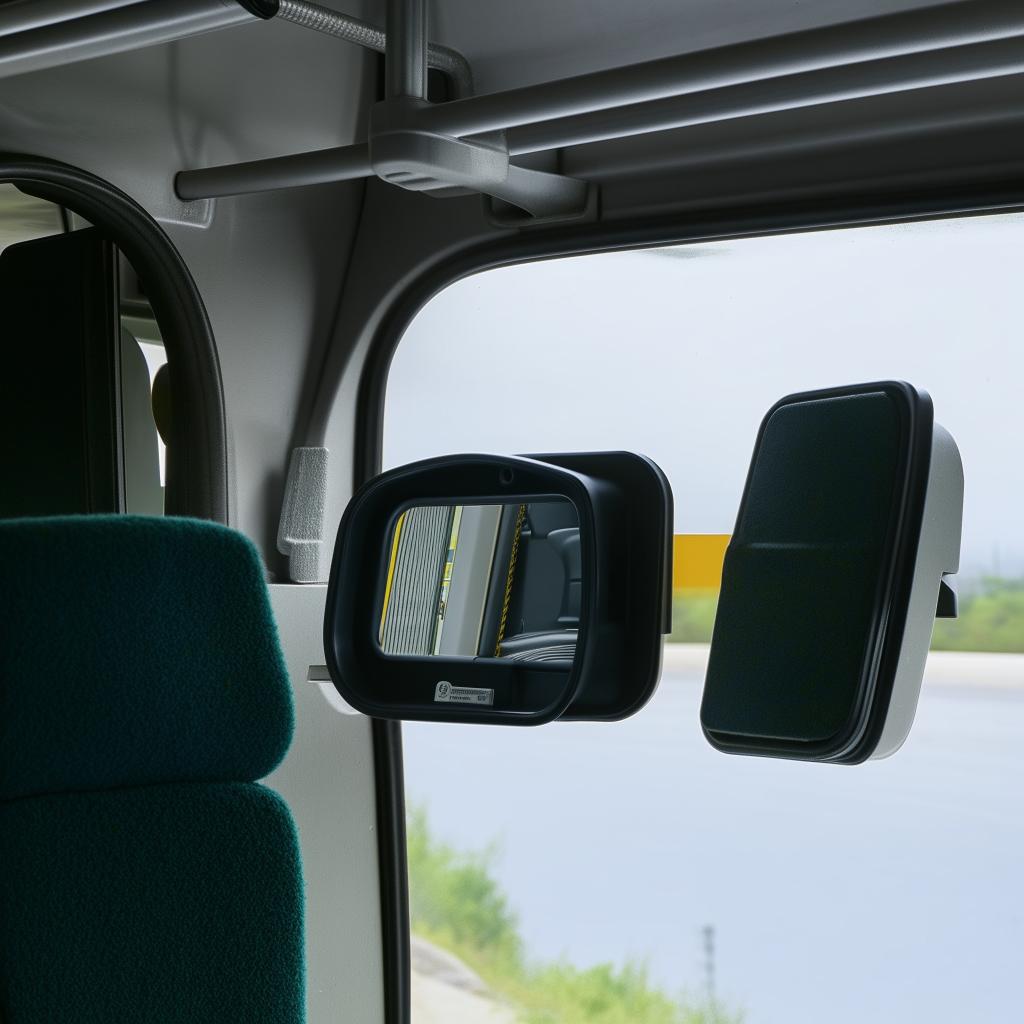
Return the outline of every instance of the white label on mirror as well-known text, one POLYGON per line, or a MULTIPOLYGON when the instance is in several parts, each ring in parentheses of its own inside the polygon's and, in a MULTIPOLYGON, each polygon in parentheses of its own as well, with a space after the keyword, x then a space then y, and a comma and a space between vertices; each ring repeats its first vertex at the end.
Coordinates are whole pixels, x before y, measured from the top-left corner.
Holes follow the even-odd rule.
POLYGON ((451 702, 493 705, 494 689, 454 686, 446 680, 441 680, 436 684, 434 698, 434 702, 451 702))

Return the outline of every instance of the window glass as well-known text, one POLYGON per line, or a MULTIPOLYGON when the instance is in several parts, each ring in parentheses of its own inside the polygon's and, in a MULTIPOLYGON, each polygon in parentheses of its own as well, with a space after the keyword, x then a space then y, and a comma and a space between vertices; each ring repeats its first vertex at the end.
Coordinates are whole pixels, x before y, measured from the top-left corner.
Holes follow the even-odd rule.
MULTIPOLYGON (((159 481, 158 489, 153 488, 151 480, 148 487, 151 497, 142 501, 158 507, 150 511, 160 514, 163 506, 163 489, 166 483, 166 445, 159 433, 154 421, 152 393, 157 374, 167 361, 165 350, 154 318, 144 322, 140 333, 140 319, 122 315, 121 320, 124 341, 134 343, 140 352, 145 365, 147 387, 145 391, 145 409, 140 402, 136 420, 136 429, 147 438, 145 443, 150 447, 155 445, 157 453, 159 481)), ((142 508, 134 510, 129 507, 128 511, 144 512, 142 508)), ((152 475, 150 470, 146 472, 147 479, 152 475)))
POLYGON ((652 456, 670 477, 675 496, 676 555, 674 623, 658 694, 640 714, 622 724, 559 723, 536 730, 414 724, 404 726, 410 841, 416 1022, 493 1019, 554 1022, 711 1021, 951 1022, 1010 1019, 1019 999, 1017 952, 1024 938, 1024 892, 1019 883, 1024 831, 1024 535, 1019 528, 1024 492, 1019 446, 1024 427, 1018 247, 1024 238, 1024 216, 1006 215, 793 235, 581 257, 499 269, 455 283, 422 310, 399 345, 389 378, 385 425, 385 466, 457 451, 511 452, 631 449, 652 456), (938 419, 960 443, 966 478, 959 620, 938 623, 915 729, 896 757, 852 768, 730 757, 711 750, 700 735, 698 709, 724 545, 733 525, 758 425, 777 398, 806 389, 896 377, 930 391, 938 419))
POLYGON ((46 201, 24 194, 10 183, 0 183, 0 251, 12 244, 63 232, 64 228, 60 207, 46 201))

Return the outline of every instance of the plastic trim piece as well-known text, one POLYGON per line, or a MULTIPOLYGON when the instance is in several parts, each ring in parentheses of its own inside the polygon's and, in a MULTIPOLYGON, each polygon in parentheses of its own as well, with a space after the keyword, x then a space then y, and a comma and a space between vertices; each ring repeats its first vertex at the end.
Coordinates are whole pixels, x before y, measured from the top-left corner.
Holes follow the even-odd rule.
POLYGON ((227 437, 222 379, 212 329, 200 293, 182 257, 162 228, 139 204, 111 184, 83 170, 53 160, 20 154, 0 154, 0 182, 13 183, 22 191, 75 211, 101 230, 119 247, 144 282, 165 342, 176 409, 172 424, 173 437, 168 449, 168 487, 165 505, 167 514, 184 514, 225 524, 229 523, 227 437))
POLYGON ((964 474, 958 446, 948 432, 936 422, 933 429, 927 489, 916 559, 913 568, 913 585, 910 592, 902 645, 883 728, 870 756, 877 760, 890 756, 900 748, 908 736, 917 710, 935 618, 942 614, 956 616, 956 596, 944 579, 959 572, 964 490, 964 474), (936 602, 936 583, 939 596, 936 602))
POLYGON ((299 446, 292 450, 285 487, 285 495, 280 518, 277 539, 278 551, 289 558, 289 580, 298 583, 321 583, 320 556, 323 540, 323 525, 326 496, 329 452, 326 447, 299 446))

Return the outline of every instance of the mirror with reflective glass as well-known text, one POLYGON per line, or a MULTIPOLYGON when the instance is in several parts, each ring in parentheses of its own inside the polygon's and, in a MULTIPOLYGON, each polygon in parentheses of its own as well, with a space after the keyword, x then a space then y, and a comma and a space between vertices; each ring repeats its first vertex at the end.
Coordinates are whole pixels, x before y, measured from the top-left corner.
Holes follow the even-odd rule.
POLYGON ((387 655, 498 658, 519 662, 570 666, 575 656, 582 592, 582 568, 579 517, 571 501, 560 499, 521 503, 417 505, 400 512, 388 536, 387 568, 379 612, 378 644, 387 655))
POLYGON ((339 526, 324 616, 324 647, 328 670, 339 695, 355 709, 378 718, 530 725, 559 720, 618 720, 638 711, 657 685, 663 634, 670 628, 672 499, 664 474, 648 458, 625 451, 518 456, 475 454, 449 455, 399 467, 366 482, 352 498, 339 526))

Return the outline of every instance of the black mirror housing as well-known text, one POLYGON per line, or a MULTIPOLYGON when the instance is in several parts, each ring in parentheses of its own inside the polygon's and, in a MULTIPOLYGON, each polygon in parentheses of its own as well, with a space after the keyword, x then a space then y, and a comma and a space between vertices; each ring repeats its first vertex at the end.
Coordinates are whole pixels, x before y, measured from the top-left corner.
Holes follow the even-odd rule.
POLYGON ((931 398, 902 382, 883 382, 792 395, 775 404, 761 425, 733 536, 727 551, 701 712, 702 729, 712 745, 725 752, 846 763, 889 755, 902 744, 913 721, 944 576, 958 569, 963 492, 962 468, 955 442, 934 420, 931 398))
POLYGON ((339 527, 328 589, 324 628, 325 659, 335 687, 346 702, 367 715, 391 719, 533 725, 559 720, 615 720, 635 713, 650 697, 658 683, 663 635, 671 630, 672 495, 667 480, 654 462, 629 452, 527 456, 457 455, 423 461, 389 471, 364 485, 351 500, 339 527), (564 583, 572 608, 557 620, 565 643, 533 632, 510 638, 505 621, 516 606, 511 593, 523 576, 528 541, 551 540, 552 544, 536 546, 538 567, 557 549, 567 559, 564 583), (444 651, 445 617, 455 605, 454 592, 471 512, 493 532, 474 548, 486 552, 487 576, 479 588, 475 641, 469 656, 444 651), (424 565, 411 585, 438 599, 426 604, 428 625, 438 624, 426 647, 404 648, 400 630, 387 628, 388 614, 394 615, 396 588, 410 577, 407 565, 424 565), (411 513, 435 521, 433 547, 424 557, 423 531, 414 535, 411 513), (498 608, 501 626, 497 646, 481 638, 498 608), (557 509, 563 528, 547 530, 557 509), (565 509, 573 509, 572 528, 565 529, 565 509))

